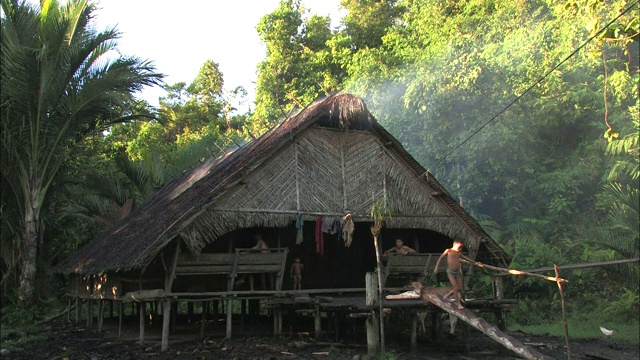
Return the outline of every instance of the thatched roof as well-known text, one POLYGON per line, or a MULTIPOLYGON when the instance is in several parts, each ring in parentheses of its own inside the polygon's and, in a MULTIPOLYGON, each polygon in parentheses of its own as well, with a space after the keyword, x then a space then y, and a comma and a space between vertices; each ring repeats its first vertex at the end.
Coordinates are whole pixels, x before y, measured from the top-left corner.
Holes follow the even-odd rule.
POLYGON ((508 256, 484 231, 480 226, 450 195, 443 186, 406 152, 398 141, 377 123, 360 98, 347 94, 338 94, 316 103, 283 122, 256 140, 232 152, 206 162, 168 183, 141 206, 57 266, 55 270, 60 273, 98 274, 113 271, 125 271, 143 268, 173 239, 180 237, 194 254, 223 234, 236 229, 257 226, 288 226, 300 212, 309 220, 321 215, 340 215, 348 211, 352 212, 356 221, 369 221, 369 210, 374 201, 386 195, 393 217, 384 225, 393 228, 426 228, 463 240, 476 258, 484 262, 505 265, 509 262, 508 256))

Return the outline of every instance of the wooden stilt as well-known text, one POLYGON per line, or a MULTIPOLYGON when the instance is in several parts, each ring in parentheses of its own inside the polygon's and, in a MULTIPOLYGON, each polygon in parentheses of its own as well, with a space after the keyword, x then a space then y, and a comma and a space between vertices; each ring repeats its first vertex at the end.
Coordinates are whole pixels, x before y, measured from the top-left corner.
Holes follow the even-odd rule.
POLYGON ((176 324, 178 313, 179 306, 178 305, 178 301, 175 301, 171 303, 171 316, 170 333, 174 333, 176 328, 176 324))
POLYGON ((119 302, 119 319, 118 334, 118 338, 120 339, 122 335, 122 329, 124 310, 124 304, 121 302, 119 302))
POLYGON ((314 323, 315 337, 316 341, 319 341, 321 337, 322 333, 321 328, 321 322, 320 309, 319 305, 315 305, 314 310, 314 323))
POLYGON ((438 334, 438 329, 439 325, 438 320, 439 314, 436 312, 431 312, 431 339, 433 340, 437 340, 438 334))
POLYGON ((212 312, 212 317, 214 321, 214 325, 216 324, 219 318, 219 301, 217 300, 213 300, 212 303, 212 308, 213 314, 212 312))
POLYGON ((246 318, 247 308, 247 299, 241 299, 240 301, 241 305, 240 322, 240 331, 243 335, 244 333, 244 327, 246 318))
POLYGON ((104 318, 104 301, 102 298, 100 301, 99 299, 98 316, 98 320, 97 318, 98 324, 98 332, 101 332, 104 318))
POLYGON ((91 327, 92 309, 92 301, 91 299, 87 299, 86 318, 86 326, 89 330, 91 327))
MULTIPOLYGON (((68 305, 68 309, 71 309, 72 298, 70 297, 69 296, 68 305)), ((70 322, 70 315, 71 311, 68 311, 67 314, 67 322, 70 322)))
POLYGON ((470 355, 469 343, 468 338, 469 340, 469 328, 467 324, 463 322, 462 326, 463 334, 463 351, 466 357, 470 355))
POLYGON ((163 302, 163 325, 162 330, 161 351, 164 352, 168 350, 169 344, 169 338, 171 314, 171 300, 168 296, 172 290, 172 286, 175 275, 180 249, 180 240, 176 238, 173 253, 173 258, 169 269, 166 269, 165 278, 165 294, 167 294, 163 302))
POLYGON ((142 345, 144 344, 145 328, 145 324, 146 318, 145 320, 146 305, 144 302, 140 302, 138 307, 139 319, 139 344, 142 345))
POLYGON ((205 335, 205 330, 207 318, 207 302, 205 301, 203 301, 201 307, 202 305, 201 324, 200 335, 201 339, 203 339, 205 335))
POLYGON ((233 301, 231 297, 227 297, 227 307, 226 328, 226 339, 230 339, 232 335, 232 312, 233 301))
POLYGON ((417 338, 418 318, 418 314, 416 313, 412 313, 411 332, 411 341, 410 348, 412 353, 415 353, 417 350, 417 338))
POLYGON ((75 298, 76 308, 75 317, 76 325, 78 325, 80 321, 81 312, 82 302, 81 302, 79 297, 77 297, 75 298))
POLYGON ((507 332, 506 314, 504 310, 500 310, 495 312, 495 315, 497 320, 498 328, 502 331, 507 332))

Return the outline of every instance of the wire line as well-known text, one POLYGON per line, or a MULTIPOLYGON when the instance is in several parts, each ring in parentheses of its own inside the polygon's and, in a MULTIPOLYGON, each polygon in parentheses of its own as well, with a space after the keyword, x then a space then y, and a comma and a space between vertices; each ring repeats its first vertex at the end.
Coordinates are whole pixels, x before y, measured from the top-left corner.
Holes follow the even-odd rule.
POLYGON ((622 16, 628 12, 640 1, 636 1, 612 20, 605 26, 593 35, 555 66, 529 87, 520 95, 513 100, 489 120, 476 130, 462 142, 444 156, 433 168, 436 168, 450 155, 467 142, 478 133, 502 114, 537 85, 577 53, 596 37, 598 36, 622 16))

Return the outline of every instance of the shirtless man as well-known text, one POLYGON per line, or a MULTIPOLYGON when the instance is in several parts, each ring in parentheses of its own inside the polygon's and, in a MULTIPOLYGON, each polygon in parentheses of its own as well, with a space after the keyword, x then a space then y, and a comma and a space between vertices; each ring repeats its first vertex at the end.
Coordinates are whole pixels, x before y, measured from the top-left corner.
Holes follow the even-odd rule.
POLYGON ((263 239, 261 234, 256 234, 254 237, 254 241, 255 239, 256 243, 251 249, 258 250, 262 250, 264 251, 262 252, 267 252, 263 250, 268 250, 270 248, 269 247, 263 239))
POLYGON ((463 277, 460 260, 460 251, 464 245, 459 241, 454 241, 452 247, 445 250, 436 263, 434 273, 437 277, 441 260, 446 256, 448 265, 446 272, 449 280, 453 287, 454 288, 443 297, 447 298, 452 295, 454 295, 458 305, 459 309, 463 308, 461 300, 461 293, 464 289, 463 284, 463 277))
POLYGON ((296 257, 294 262, 291 266, 291 268, 290 273, 293 280, 293 289, 296 290, 301 290, 302 269, 303 271, 304 267, 304 266, 301 262, 299 257, 296 257))
POLYGON ((388 250, 384 252, 383 256, 388 256, 389 254, 394 252, 401 255, 405 255, 411 253, 416 253, 416 250, 413 249, 403 244, 403 240, 399 239, 395 239, 395 246, 388 250))

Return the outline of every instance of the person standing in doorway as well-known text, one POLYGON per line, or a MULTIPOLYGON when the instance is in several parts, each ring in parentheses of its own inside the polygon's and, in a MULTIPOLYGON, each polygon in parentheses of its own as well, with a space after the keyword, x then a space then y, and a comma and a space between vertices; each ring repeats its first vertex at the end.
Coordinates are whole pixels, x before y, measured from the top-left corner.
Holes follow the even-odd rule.
POLYGON ((303 270, 304 268, 304 264, 302 264, 300 258, 296 257, 294 262, 291 266, 290 274, 293 280, 293 290, 301 290, 302 269, 303 270))

